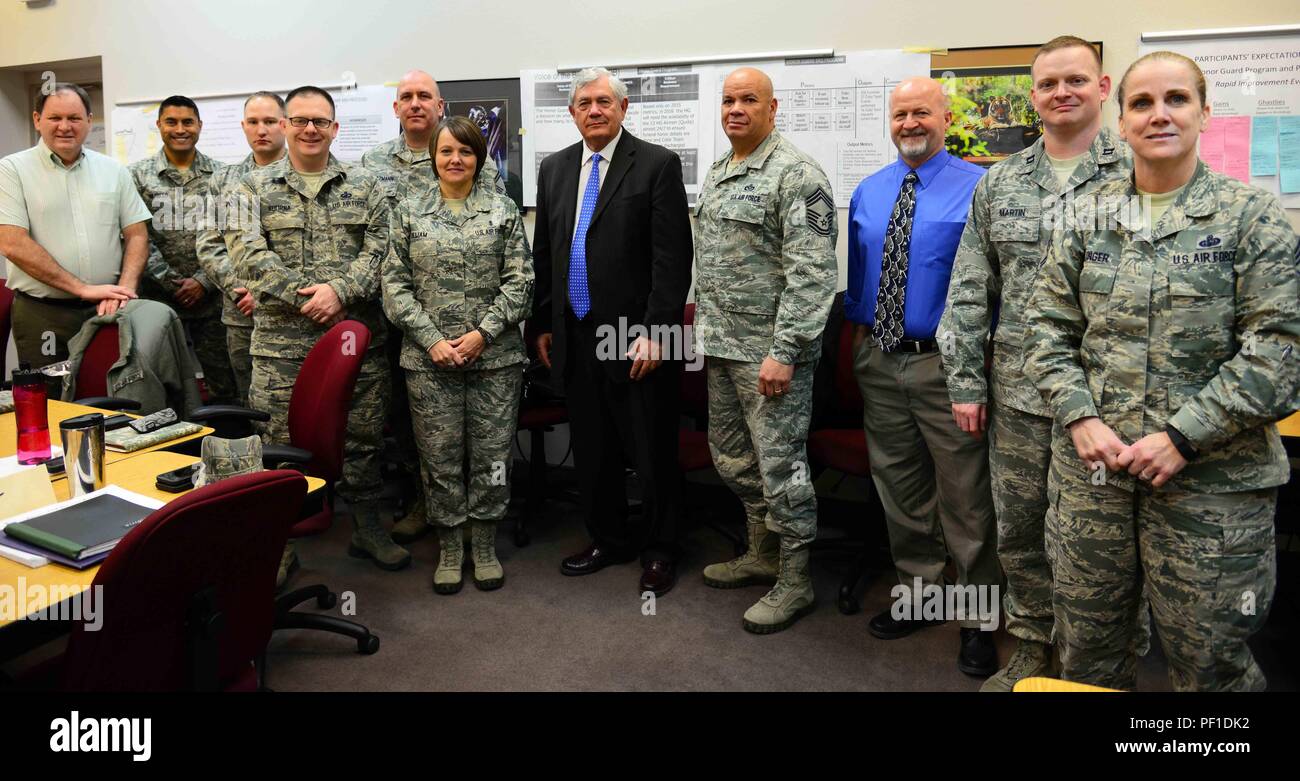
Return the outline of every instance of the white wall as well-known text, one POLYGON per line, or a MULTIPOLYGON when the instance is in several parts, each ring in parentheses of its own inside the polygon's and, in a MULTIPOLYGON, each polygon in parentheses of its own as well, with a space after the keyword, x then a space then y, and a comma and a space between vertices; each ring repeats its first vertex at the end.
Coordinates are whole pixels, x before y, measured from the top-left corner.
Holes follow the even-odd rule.
POLYGON ((712 0, 584 0, 493 3, 476 0, 315 0, 308 2, 261 0, 54 0, 49 6, 33 8, 14 2, 0 3, 0 66, 102 55, 106 104, 132 98, 284 86, 337 80, 344 71, 354 72, 361 83, 389 82, 411 67, 422 67, 442 79, 513 77, 522 67, 544 67, 566 62, 823 47, 858 49, 919 45, 957 47, 1038 43, 1064 32, 1104 42, 1106 67, 1117 75, 1133 60, 1142 31, 1291 23, 1300 22, 1300 11, 1293 0, 1256 0, 1235 5, 1216 0, 1186 0, 1177 4, 1147 0, 1096 0, 1075 4, 1011 0, 983 5, 941 0, 924 4, 862 0, 746 0, 737 3, 712 0))
MULTIPOLYGON (((1096 0, 1075 4, 1017 0, 982 5, 946 0, 925 3, 860 0, 637 0, 535 0, 527 4, 476 0, 312 0, 54 0, 48 7, 30 8, 12 1, 0 3, 0 67, 101 55, 105 104, 182 92, 191 94, 291 87, 303 83, 336 82, 348 70, 363 84, 393 81, 412 66, 426 69, 440 79, 515 77, 520 69, 571 63, 825 47, 844 50, 912 46, 964 47, 1039 43, 1064 32, 1104 42, 1105 67, 1117 77, 1135 57, 1142 31, 1293 23, 1300 22, 1296 0, 1259 0, 1238 4, 1199 0, 1172 3, 1147 0, 1096 0)), ((1108 121, 1114 125, 1114 104, 1108 107, 1108 121)), ((2 110, 0 132, 8 132, 2 110)))

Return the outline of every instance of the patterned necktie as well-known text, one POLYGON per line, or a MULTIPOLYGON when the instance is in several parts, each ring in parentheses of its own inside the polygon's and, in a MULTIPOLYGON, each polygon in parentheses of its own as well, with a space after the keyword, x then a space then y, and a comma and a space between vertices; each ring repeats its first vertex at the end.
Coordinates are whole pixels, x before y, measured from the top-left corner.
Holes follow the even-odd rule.
POLYGON ((588 287, 586 255, 586 237, 598 197, 600 185, 599 166, 601 159, 600 153, 594 153, 591 158, 591 167, 585 190, 573 240, 571 245, 568 289, 570 305, 579 321, 585 317, 591 309, 590 295, 588 287))
POLYGON ((885 236, 880 281, 876 304, 876 319, 873 329, 873 336, 885 352, 893 351, 904 337, 904 305, 908 268, 910 239, 915 205, 915 187, 918 177, 915 171, 909 171, 905 176, 893 209, 885 236))

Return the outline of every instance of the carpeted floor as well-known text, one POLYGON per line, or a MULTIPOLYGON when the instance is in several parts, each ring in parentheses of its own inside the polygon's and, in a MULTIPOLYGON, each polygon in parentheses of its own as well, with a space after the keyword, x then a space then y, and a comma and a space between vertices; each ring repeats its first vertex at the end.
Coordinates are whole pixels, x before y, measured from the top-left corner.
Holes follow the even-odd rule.
MULTIPOLYGON (((412 545, 413 566, 391 574, 345 554, 351 522, 341 513, 328 534, 299 542, 302 566, 290 587, 322 582, 344 596, 335 614, 354 596, 355 616, 382 639, 378 654, 361 657, 347 638, 302 630, 276 631, 269 650, 267 684, 279 691, 661 691, 748 691, 781 690, 836 691, 976 691, 982 682, 957 671, 958 627, 951 623, 886 643, 868 635, 867 620, 891 604, 892 571, 871 573, 860 590, 862 611, 842 616, 835 604, 839 578, 849 559, 827 553, 814 553, 812 568, 819 608, 786 632, 760 637, 741 630, 741 614, 765 592, 762 587, 724 591, 705 587, 699 571, 707 564, 732 557, 730 543, 709 529, 692 524, 686 531, 678 587, 651 605, 644 604, 637 588, 639 564, 619 565, 587 577, 569 578, 559 573, 560 559, 583 548, 588 539, 571 499, 555 495, 531 530, 532 544, 515 548, 508 524, 498 532, 498 552, 508 577, 502 590, 476 591, 467 569, 465 589, 453 596, 435 595, 430 586, 438 548, 434 534, 412 545)), ((1267 628, 1251 643, 1275 690, 1296 690, 1295 590, 1280 598, 1267 628)), ((1168 690, 1164 660, 1157 648, 1140 662, 1139 687, 1144 690, 1168 690)), ((868 505, 841 501, 825 501, 822 524, 859 522, 868 505)), ((700 499, 733 502, 720 488, 696 486, 687 494, 695 516, 716 511, 700 499)), ((996 639, 1002 662, 1009 656, 1015 641, 1000 630, 996 639)), ((562 470, 551 470, 557 492, 569 476, 562 470)), ((836 488, 852 494, 851 480, 836 488)))

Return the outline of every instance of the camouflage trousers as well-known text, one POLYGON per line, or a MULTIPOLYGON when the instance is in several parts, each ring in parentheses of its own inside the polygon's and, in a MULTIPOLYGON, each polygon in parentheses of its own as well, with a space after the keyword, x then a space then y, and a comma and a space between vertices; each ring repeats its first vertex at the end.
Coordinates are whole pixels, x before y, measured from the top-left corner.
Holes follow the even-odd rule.
POLYGON ((1276 554, 1273 527, 1277 488, 1211 495, 1166 488, 1155 490, 1141 483, 1134 493, 1108 483, 1094 485, 1081 462, 1056 453, 1050 469, 1047 544, 1054 575, 1053 601, 1056 633, 1066 680, 1128 690, 1136 686, 1136 654, 1142 641, 1139 614, 1144 582, 1175 691, 1264 690, 1266 682, 1246 643, 1264 623, 1273 597, 1276 578, 1276 554))
POLYGON ((511 448, 516 430, 523 376, 520 365, 495 369, 458 371, 406 371, 406 382, 415 441, 419 452, 428 521, 435 526, 456 527, 469 520, 497 521, 505 517, 510 499, 511 448))
POLYGON ((764 523, 768 529, 796 541, 799 548, 815 540, 817 525, 817 503, 806 455, 806 443, 812 408, 812 386, 817 361, 796 365, 789 389, 784 395, 767 397, 758 392, 759 363, 709 357, 707 364, 708 407, 708 439, 715 468, 725 483, 741 500, 749 523, 764 523))
MULTIPOLYGON (((381 346, 367 351, 356 383, 348 418, 344 444, 343 478, 337 491, 350 505, 377 501, 382 491, 382 480, 379 457, 382 446, 383 424, 390 393, 390 378, 383 350, 381 346)), ((251 408, 269 412, 271 420, 256 427, 265 444, 289 444, 289 403, 302 360, 253 356, 249 400, 251 408)))
POLYGON ((1045 548, 1044 517, 1048 509, 1047 481, 1052 452, 1052 418, 1031 414, 1008 406, 992 405, 989 428, 989 467, 993 501, 997 519, 997 552, 1006 580, 1006 594, 1003 601, 1006 631, 1018 638, 1045 644, 1051 643, 1053 626, 1052 575, 1045 548))
POLYGON ((240 404, 247 404, 252 372, 252 358, 249 352, 253 327, 226 324, 226 342, 230 365, 233 375, 236 394, 240 404))
POLYGON ((226 327, 221 321, 219 316, 214 314, 210 317, 187 319, 183 321, 202 371, 211 399, 216 400, 235 401, 238 397, 227 344, 226 327))

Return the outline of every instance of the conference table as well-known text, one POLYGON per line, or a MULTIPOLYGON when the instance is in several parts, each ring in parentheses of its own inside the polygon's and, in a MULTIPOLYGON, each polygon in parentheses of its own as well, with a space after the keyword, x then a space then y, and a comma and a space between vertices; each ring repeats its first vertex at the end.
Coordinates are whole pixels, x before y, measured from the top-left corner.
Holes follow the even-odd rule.
POLYGON ((1293 437, 1300 438, 1300 411, 1279 422, 1278 425, 1279 431, 1283 437, 1293 437))
MULTIPOLYGON (((189 492, 173 493, 160 490, 155 486, 156 475, 198 462, 198 457, 165 449, 205 436, 214 430, 205 427, 202 432, 130 453, 105 452, 105 481, 152 499, 169 502, 189 492)), ((23 597, 22 611, 26 616, 50 607, 50 589, 61 595, 84 592, 91 585, 98 570, 98 565, 79 570, 53 562, 34 569, 0 556, 0 589, 12 589, 10 602, 23 597)), ((49 620, 29 621, 5 612, 0 615, 0 662, 6 661, 69 631, 71 623, 49 620)), ((91 412, 113 413, 80 405, 49 401, 50 431, 57 432, 57 421, 91 412)), ((0 456, 13 455, 16 448, 15 415, 11 412, 0 416, 0 456)), ((64 474, 49 476, 55 499, 60 502, 69 498, 69 486, 64 474)), ((307 477, 309 495, 318 492, 326 483, 319 478, 307 477)))
MULTIPOLYGON (((117 414, 117 412, 56 400, 50 400, 46 403, 51 445, 60 446, 59 425, 62 421, 90 413, 101 413, 108 417, 117 414)), ((209 427, 205 427, 199 432, 129 453, 105 450, 105 463, 110 464, 143 454, 160 450, 168 450, 211 434, 214 430, 209 427)), ((14 412, 0 414, 0 458, 16 455, 17 449, 16 416, 14 412)), ((128 412, 123 414, 135 418, 141 417, 128 412)))

